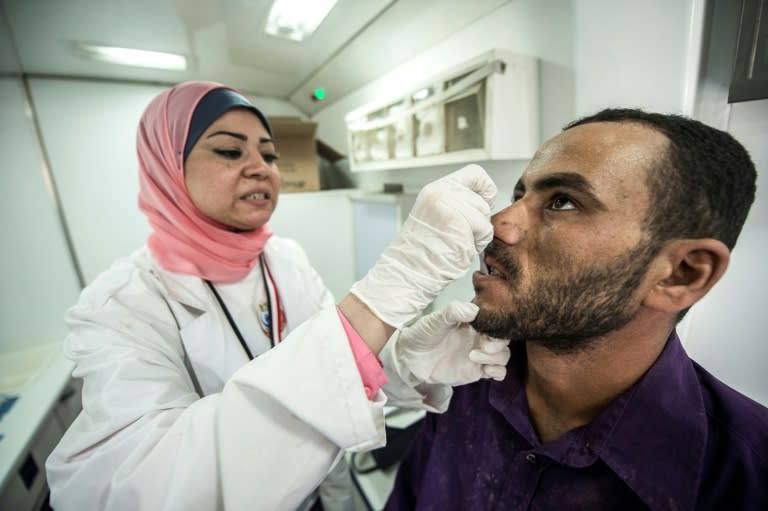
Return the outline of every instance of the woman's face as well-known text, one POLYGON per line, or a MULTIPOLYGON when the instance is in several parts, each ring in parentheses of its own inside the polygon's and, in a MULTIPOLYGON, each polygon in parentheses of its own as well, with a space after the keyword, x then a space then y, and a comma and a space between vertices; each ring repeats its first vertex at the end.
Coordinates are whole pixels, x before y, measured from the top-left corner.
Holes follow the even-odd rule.
POLYGON ((197 141, 187 157, 184 167, 187 192, 194 205, 207 217, 238 230, 253 230, 266 223, 276 207, 281 183, 281 179, 276 162, 278 157, 272 138, 258 117, 247 109, 234 109, 225 113, 212 123, 197 141))

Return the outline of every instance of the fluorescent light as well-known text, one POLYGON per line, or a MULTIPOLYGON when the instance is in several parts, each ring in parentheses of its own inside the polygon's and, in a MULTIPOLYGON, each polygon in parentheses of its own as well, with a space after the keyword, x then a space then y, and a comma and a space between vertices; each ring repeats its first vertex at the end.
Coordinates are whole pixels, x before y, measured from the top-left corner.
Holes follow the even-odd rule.
POLYGON ((419 101, 423 100, 427 98, 433 94, 433 90, 430 86, 419 90, 412 94, 412 101, 419 101))
POLYGON ((302 41, 313 33, 337 2, 337 0, 275 0, 270 11, 265 29, 267 34, 296 41, 302 41))
POLYGON ((187 68, 186 59, 183 55, 154 51, 142 50, 128 48, 106 46, 77 42, 76 46, 83 54, 92 59, 117 64, 138 67, 183 71, 187 68))

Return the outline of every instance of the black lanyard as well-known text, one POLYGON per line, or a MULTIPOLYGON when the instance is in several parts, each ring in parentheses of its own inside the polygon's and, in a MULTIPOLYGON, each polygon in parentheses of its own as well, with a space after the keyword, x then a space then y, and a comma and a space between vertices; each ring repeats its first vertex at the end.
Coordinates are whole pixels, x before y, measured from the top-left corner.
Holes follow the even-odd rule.
MULTIPOLYGON (((253 360, 254 356, 248 347, 243 336, 240 331, 221 297, 211 281, 204 279, 204 280, 215 296, 231 327, 245 352, 250 360, 253 360)), ((262 276, 263 284, 267 300, 269 324, 270 343, 273 348, 275 345, 275 335, 276 331, 273 319, 272 305, 269 287, 267 281, 265 264, 262 255, 259 260, 262 276)))

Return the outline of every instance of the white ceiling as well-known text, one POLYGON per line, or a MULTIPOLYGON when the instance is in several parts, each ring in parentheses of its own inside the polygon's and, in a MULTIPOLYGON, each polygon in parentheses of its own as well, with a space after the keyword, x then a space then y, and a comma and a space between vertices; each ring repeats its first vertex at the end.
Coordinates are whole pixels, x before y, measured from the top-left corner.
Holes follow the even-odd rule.
POLYGON ((49 75, 169 83, 200 79, 223 82, 253 94, 286 99, 306 114, 311 115, 445 38, 511 0, 340 0, 313 36, 301 43, 266 36, 263 29, 272 0, 0 0, 0 74, 49 75), (85 59, 74 50, 75 41, 185 54, 193 63, 187 71, 177 72, 119 66, 85 59), (326 89, 329 98, 323 103, 314 103, 310 97, 313 89, 320 86, 326 89))

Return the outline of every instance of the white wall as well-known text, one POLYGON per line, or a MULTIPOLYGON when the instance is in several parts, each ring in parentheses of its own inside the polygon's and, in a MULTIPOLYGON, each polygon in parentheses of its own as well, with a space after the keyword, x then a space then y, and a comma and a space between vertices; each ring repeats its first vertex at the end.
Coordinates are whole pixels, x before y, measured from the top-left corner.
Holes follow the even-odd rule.
POLYGON ((144 216, 137 208, 138 177, 135 147, 136 128, 143 110, 152 98, 161 91, 162 87, 150 86, 79 82, 56 80, 32 80, 30 84, 43 139, 48 153, 76 253, 86 282, 90 282, 117 257, 126 255, 140 246, 150 230, 144 216))
POLYGON ((340 190, 317 192, 282 194, 279 199, 278 206, 269 223, 270 228, 277 234, 295 239, 302 245, 315 269, 338 301, 345 295, 355 280, 354 241, 353 235, 352 206, 348 191, 340 190))
POLYGON ((691 87, 695 86, 696 76, 687 74, 695 69, 688 66, 689 40, 697 40, 695 33, 691 33, 691 26, 698 18, 701 0, 689 0, 573 0, 573 37, 576 115, 580 116, 592 113, 602 108, 615 106, 638 107, 659 112, 682 113, 686 96, 691 87))
POLYGON ((686 348, 692 357, 717 376, 738 390, 768 406, 768 375, 764 367, 768 357, 766 302, 768 303, 768 273, 765 269, 768 246, 768 137, 768 100, 731 104, 728 129, 750 152, 758 172, 756 199, 741 235, 733 252, 729 267, 724 277, 708 295, 691 310, 690 330, 686 348))
POLYGON ((65 310, 75 302, 80 289, 44 173, 44 161, 27 108, 22 82, 15 78, 0 78, 0 187, 0 233, 3 241, 0 256, 0 351, 11 351, 55 342, 63 338, 65 331, 63 320, 65 310))

